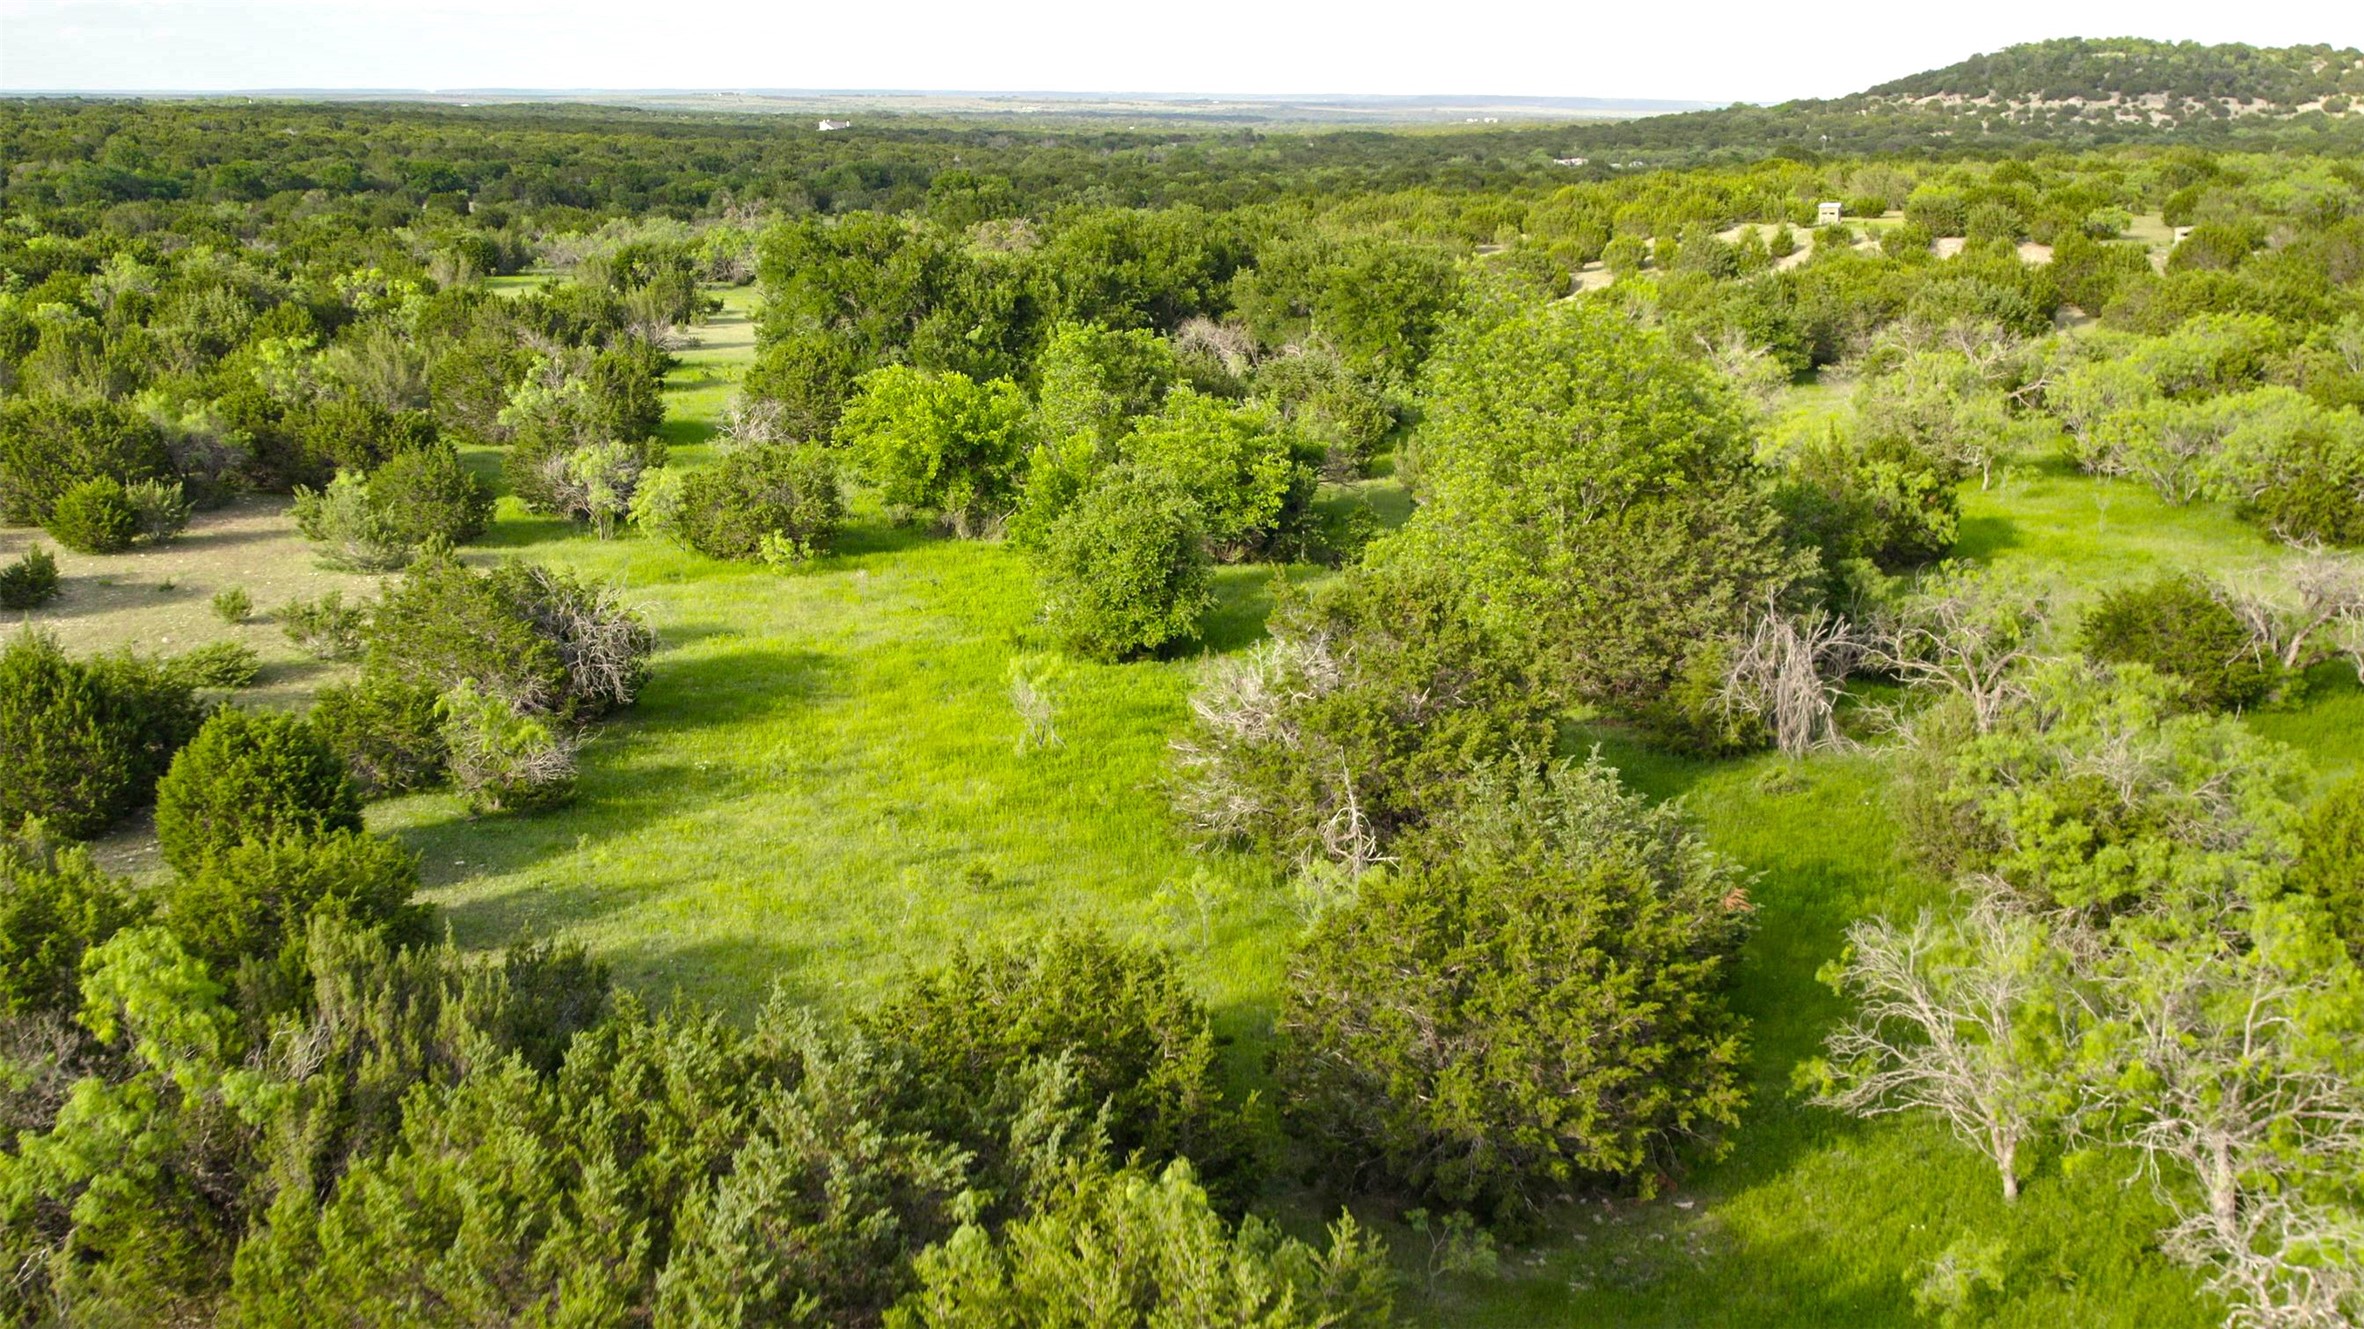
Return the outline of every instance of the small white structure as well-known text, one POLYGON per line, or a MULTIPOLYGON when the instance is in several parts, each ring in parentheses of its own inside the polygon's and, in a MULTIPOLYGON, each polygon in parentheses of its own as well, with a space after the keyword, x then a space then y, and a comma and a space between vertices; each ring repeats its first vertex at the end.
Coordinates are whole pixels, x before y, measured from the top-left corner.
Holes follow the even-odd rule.
POLYGON ((1817 204, 1817 225, 1827 225, 1837 223, 1843 218, 1843 203, 1836 201, 1822 201, 1817 204))
POLYGON ((1569 167, 1582 167, 1587 165, 1588 159, 1580 156, 1558 158, 1554 159, 1556 164, 1569 167))
POLYGON ((847 129, 851 127, 851 122, 845 120, 821 119, 818 123, 819 132, 828 132, 847 129))

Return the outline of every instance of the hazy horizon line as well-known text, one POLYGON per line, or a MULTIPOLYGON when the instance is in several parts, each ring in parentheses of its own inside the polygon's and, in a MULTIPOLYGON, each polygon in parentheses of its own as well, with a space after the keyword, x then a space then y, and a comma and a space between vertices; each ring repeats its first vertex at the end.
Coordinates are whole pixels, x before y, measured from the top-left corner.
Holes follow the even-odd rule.
POLYGON ((749 86, 546 87, 512 86, 423 87, 360 85, 221 88, 121 87, 99 88, 0 88, 0 97, 286 97, 332 94, 426 97, 660 95, 762 97, 960 97, 1001 100, 1092 101, 1135 100, 1189 102, 1551 105, 1662 108, 1672 110, 1710 109, 1737 104, 1735 100, 1653 97, 1575 96, 1561 94, 1280 92, 1222 93, 1188 91, 913 88, 784 88, 749 86))

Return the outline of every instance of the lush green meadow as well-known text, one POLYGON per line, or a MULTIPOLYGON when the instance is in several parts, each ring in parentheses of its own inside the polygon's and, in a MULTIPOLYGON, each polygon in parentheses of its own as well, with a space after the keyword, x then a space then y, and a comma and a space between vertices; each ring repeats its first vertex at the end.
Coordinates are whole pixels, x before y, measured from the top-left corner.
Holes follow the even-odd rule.
MULTIPOLYGON (((491 947, 525 934, 585 940, 636 987, 747 1009, 774 982, 824 1008, 845 1008, 958 943, 1087 919, 1174 945, 1232 1037, 1234 1076, 1252 1088, 1295 910, 1286 884, 1249 860, 1191 855, 1174 832, 1159 788, 1201 656, 1110 666, 1058 661, 1039 641, 1030 577, 1012 550, 944 539, 861 508, 835 554, 793 574, 718 563, 636 536, 601 542, 507 502, 480 559, 527 556, 621 581, 657 624, 663 642, 642 701, 587 749, 579 800, 544 816, 469 819, 456 796, 430 793, 377 805, 370 818, 423 853, 433 898, 462 943, 491 947), (1057 743, 1029 748, 1011 694, 1012 671, 1024 671, 1054 698, 1057 743)), ((1804 1325, 1903 1323, 1914 1319, 1913 1288, 1941 1253, 1978 1254, 2006 1271, 1980 1322, 2008 1325, 2201 1325, 2215 1320, 2190 1278, 2150 1248, 2161 1218, 2142 1180, 2046 1158, 2017 1205, 2004 1205, 1990 1167, 1924 1119, 1859 1121, 1808 1106, 1791 1088, 1792 1067, 1814 1053, 1838 1006, 1815 978, 1854 917, 1934 903, 1942 890, 1897 860, 1882 753, 1704 762, 1670 758, 1577 726, 1570 747, 1595 743, 1643 791, 1684 801, 1719 847, 1756 869, 1757 931, 1745 954, 1737 1000, 1754 1022, 1755 1103, 1727 1158, 1702 1161, 1657 1201, 1583 1204, 1534 1247, 1505 1251, 1496 1276, 1429 1278, 1425 1238, 1393 1228, 1416 1308, 1433 1324, 1804 1325)), ((2067 608, 2102 586, 2172 567, 2232 574, 2270 562, 2276 547, 2219 509, 2165 507, 2146 489, 2028 461, 1965 493, 1962 551, 2055 583, 2067 608)), ((749 348, 737 293, 670 381, 668 434, 678 461, 696 463, 749 348)), ((2320 671, 2304 700, 2250 722, 2311 754, 2326 775, 2364 758, 2364 692, 2337 669, 2320 671)), ((1256 640, 1277 569, 1228 569, 1200 652, 1235 652, 1256 640)), ((1327 1202, 1307 1192, 1274 1197, 1310 1226, 1327 1202)))

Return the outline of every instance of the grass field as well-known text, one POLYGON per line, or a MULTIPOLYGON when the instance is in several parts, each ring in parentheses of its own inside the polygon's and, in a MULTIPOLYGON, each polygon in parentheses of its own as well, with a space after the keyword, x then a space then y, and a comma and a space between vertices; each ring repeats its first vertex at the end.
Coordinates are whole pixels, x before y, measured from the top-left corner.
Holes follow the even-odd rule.
MULTIPOLYGON (((1191 856, 1174 834, 1159 787, 1199 659, 1093 666, 1060 661, 1043 649, 1030 579, 1013 550, 946 540, 860 509, 837 553, 794 575, 712 562, 639 537, 600 542, 504 502, 494 534, 470 558, 532 557, 622 582, 663 639, 643 699, 587 748, 577 802, 545 816, 469 819, 455 798, 434 793, 377 804, 369 820, 422 852, 431 898, 463 944, 492 947, 526 934, 581 939, 652 995, 684 993, 744 1011, 775 981, 823 1008, 844 1009, 962 940, 1021 935, 1085 918, 1175 946, 1228 1034, 1243 1089, 1261 1079, 1261 1040, 1296 917, 1284 886, 1246 859, 1191 856), (1057 746, 1021 752, 1010 671, 1043 679, 1056 703, 1057 746)), ((1962 1241, 1999 1243, 2005 1283, 1965 1324, 2195 1328, 2221 1318, 2151 1243, 2160 1216, 2144 1187, 2111 1170, 2041 1159, 2020 1203, 2005 1207, 1990 1167, 1926 1122, 1851 1120, 1807 1106, 1788 1087, 1838 1009, 1814 977, 1854 917, 1935 902, 1941 889, 1903 869, 1896 855, 1881 753, 1695 762, 1647 752, 1608 730, 1582 734, 1649 795, 1682 798, 1716 845, 1756 870, 1757 931, 1743 955, 1736 1000, 1754 1022, 1755 1102, 1723 1161, 1702 1161, 1659 1201, 1575 1204, 1537 1245, 1507 1252, 1496 1278, 1428 1280, 1418 1236, 1387 1228, 1411 1275, 1406 1308, 1423 1324, 1514 1326, 1886 1325, 1916 1322, 1911 1290, 1933 1259, 1962 1241)), ((2029 464, 1966 496, 1962 551, 2057 583, 2069 608, 2096 586, 2173 567, 2232 573, 2271 561, 2275 548, 2221 510, 2164 508, 2147 490, 2029 464)), ((746 292, 730 292, 728 308, 671 379, 667 435, 678 463, 697 464, 751 349, 746 292)), ((2249 721, 2308 752, 2327 775, 2364 762, 2364 689, 2326 669, 2300 702, 2249 721)), ((1234 652, 1258 637, 1275 569, 1226 569, 1203 650, 1234 652)), ((117 600, 66 599, 58 622, 80 645, 139 639, 176 600, 117 600)), ((1306 1224, 1321 1216, 1318 1198, 1276 1183, 1275 1203, 1306 1224)), ((281 530, 271 557, 297 566, 281 530)), ((192 635, 256 632, 195 623, 192 635)))

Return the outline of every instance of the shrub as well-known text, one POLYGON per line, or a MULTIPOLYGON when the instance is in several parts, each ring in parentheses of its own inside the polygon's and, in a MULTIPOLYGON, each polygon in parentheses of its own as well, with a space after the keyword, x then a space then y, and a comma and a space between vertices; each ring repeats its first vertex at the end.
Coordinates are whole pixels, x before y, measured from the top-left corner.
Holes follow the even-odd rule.
POLYGON ((372 504, 382 513, 388 530, 395 538, 415 548, 438 542, 462 544, 480 537, 490 522, 494 497, 485 483, 466 467, 455 447, 440 442, 396 455, 367 477, 367 491, 372 504))
POLYGON ((1210 841, 1248 842, 1293 863, 1332 860, 1360 870, 1385 852, 1398 832, 1448 808, 1466 771, 1514 751, 1548 751, 1554 735, 1551 707, 1515 657, 1470 620, 1456 579, 1410 570, 1352 570, 1302 597, 1281 583, 1268 642, 1239 657, 1216 662, 1192 704, 1194 724, 1176 747, 1180 758, 1174 801, 1193 830, 1210 841))
POLYGON ((1103 1124, 1119 1157, 1140 1153, 1157 1164, 1186 1156, 1202 1169, 1231 1208, 1243 1203, 1255 1187, 1257 1158, 1243 1118, 1222 1092, 1222 1074, 1206 1010, 1185 985, 1171 955, 1154 947, 1118 942, 1095 930, 1075 929, 1053 933, 1030 946, 957 947, 944 967, 916 975, 902 991, 861 1018, 863 1030, 900 1054, 913 1077, 914 1116, 934 1123, 995 1170, 1026 1098, 1019 1087, 1036 1062, 1068 1057, 1073 1099, 1087 1114, 1104 1109, 1103 1124))
POLYGON ((369 619, 368 611, 359 606, 346 606, 341 591, 329 591, 316 601, 289 601, 276 611, 283 632, 292 644, 316 658, 326 660, 349 660, 359 658, 364 648, 363 634, 369 619))
POLYGON ((1350 373, 1336 356, 1315 348, 1270 358, 1256 367, 1253 380, 1257 396, 1275 406, 1282 418, 1306 440, 1321 449, 1323 475, 1343 481, 1365 475, 1376 450, 1395 423, 1395 415, 1384 394, 1376 386, 1350 373))
POLYGON ((260 674, 259 656, 252 649, 233 642, 216 642, 181 653, 162 662, 160 667, 165 676, 194 688, 234 690, 251 686, 260 674))
POLYGON ((1051 634, 1067 649, 1091 659, 1113 662, 1195 636, 1199 618, 1213 602, 1212 577, 1194 504, 1128 467, 1105 472, 1049 530, 1036 563, 1051 634))
POLYGON ((129 404, 101 399, 20 396, 0 404, 0 522, 17 525, 46 524, 57 499, 80 482, 101 477, 123 482, 172 475, 174 465, 161 428, 129 404))
POLYGON ((1894 434, 1866 439, 1835 426, 1791 455, 1788 474, 1774 496, 1789 529, 1821 551, 1825 568, 1835 570, 1854 560, 1864 560, 1887 572, 1904 571, 1944 557, 1958 537, 1959 512, 1955 468, 1894 434))
POLYGON ((1185 389, 1175 389, 1157 413, 1140 419, 1120 445, 1125 460, 1173 493, 1186 496, 1196 505, 1196 523, 1215 558, 1228 563, 1271 552, 1301 553, 1308 542, 1308 518, 1317 483, 1318 447, 1308 447, 1279 417, 1259 407, 1241 407, 1185 389))
POLYGON ((116 553, 130 548, 140 533, 140 514, 132 504, 122 483, 111 477, 101 476, 79 481, 57 497, 44 524, 49 533, 68 549, 90 554, 116 553))
POLYGON ((2216 596, 2209 585, 2193 575, 2168 576, 2145 585, 2108 590, 2084 617, 2080 646, 2087 658, 2103 663, 2139 663, 2185 682, 2189 704, 2199 710, 2228 710, 2260 701, 2277 682, 2277 660, 2257 643, 2240 615, 2216 596))
POLYGON ((40 1010, 71 1010, 80 1004, 79 971, 82 954, 141 917, 139 897, 95 866, 86 848, 53 844, 37 820, 18 828, 0 831, 0 1018, 40 1010))
POLYGON ((2299 542, 2318 541, 2344 545, 2364 544, 2364 415, 2352 410, 2319 414, 2293 431, 2257 469, 2263 472, 2243 506, 2246 512, 2282 539, 2299 542))
POLYGON ((2321 902, 2333 927, 2353 953, 2364 957, 2364 775, 2352 776, 2322 795, 2310 808, 2300 828, 2298 856, 2291 875, 2292 888, 2321 902))
POLYGON ((156 832, 165 861, 184 875, 196 873, 209 859, 244 841, 361 829, 360 800, 340 761, 305 720, 292 715, 227 707, 216 711, 180 753, 157 785, 156 832))
POLYGON ((410 901, 418 886, 417 857, 392 840, 351 828, 319 834, 294 834, 266 840, 254 838, 225 847, 173 881, 163 894, 163 917, 178 941, 222 972, 234 970, 242 957, 269 958, 289 950, 302 951, 313 915, 328 912, 356 929, 385 929, 396 943, 421 942, 431 935, 429 910, 410 901))
POLYGON ((1030 409, 1024 394, 1006 378, 980 384, 957 372, 932 373, 903 366, 888 366, 864 376, 836 426, 836 441, 849 450, 860 470, 890 507, 935 510, 958 536, 983 534, 1009 509, 1016 487, 1016 475, 1027 450, 1030 409))
POLYGON ((920 1284, 885 1317, 889 1329, 970 1329, 974 1326, 1088 1325, 1253 1325, 1276 1329, 1377 1329, 1392 1323, 1393 1272, 1382 1246, 1345 1214, 1331 1227, 1328 1250, 1316 1250, 1252 1214, 1233 1231, 1199 1188, 1187 1163, 1177 1161, 1155 1176, 1144 1170, 1085 1170, 1062 1186, 1040 1209, 994 1234, 973 1222, 919 1255, 914 1264, 920 1284))
POLYGON ((1673 1163, 1678 1140, 1714 1138, 1743 1104, 1743 1024, 1721 996, 1744 927, 1746 874, 1712 852, 1671 806, 1648 806, 1597 761, 1536 772, 1502 764, 1479 776, 1457 812, 1409 846, 1403 875, 1366 877, 1358 901, 1323 916, 1289 961, 1275 1062, 1284 1112, 1340 1176, 1404 1187, 1442 1203, 1516 1221, 1532 1217, 1546 1197, 1589 1181, 1624 1181, 1648 1192, 1673 1163))
POLYGON ((313 727, 366 794, 393 794, 428 787, 441 780, 446 757, 436 690, 431 687, 379 674, 365 674, 357 683, 322 688, 309 715, 313 727))
POLYGON ((439 697, 438 711, 447 772, 473 812, 536 810, 561 805, 573 796, 575 769, 573 737, 544 719, 524 713, 506 697, 481 691, 473 680, 462 680, 439 697))
POLYGON ((2287 868, 2302 768, 2292 753, 2228 716, 2184 713, 2184 686, 2139 664, 2105 665, 2070 658, 2035 667, 1982 733, 1957 717, 1927 734, 1928 751, 1907 765, 1907 829, 1930 840, 1907 846, 1961 873, 1976 872, 2040 910, 2075 910, 2099 921, 2132 908, 2172 913, 2222 909, 2222 894, 2262 888, 2287 868))
POLYGON ((1366 556, 1376 561, 1415 562, 1464 581, 1487 627, 1528 654, 1543 685, 1558 697, 1628 714, 1646 713, 1690 668, 1699 650, 1737 635, 1769 599, 1785 596, 1811 564, 1787 545, 1753 457, 1754 444, 1742 404, 1713 370, 1677 352, 1667 336, 1598 301, 1565 301, 1479 312, 1446 336, 1424 370, 1427 404, 1417 440, 1419 505, 1407 525, 1366 556))
POLYGON ((568 517, 589 522, 599 539, 613 538, 617 524, 628 515, 641 477, 651 468, 639 451, 629 445, 609 443, 579 448, 564 457, 562 471, 551 485, 557 510, 568 517))
POLYGON ((25 631, 0 650, 0 773, 0 828, 14 827, 28 817, 40 817, 54 832, 72 838, 92 837, 145 799, 173 754, 197 729, 203 715, 188 686, 150 663, 125 655, 80 662, 68 659, 52 638, 25 631))
POLYGON ((244 622, 252 615, 253 603, 251 595, 242 587, 229 587, 219 591, 212 597, 211 605, 216 616, 225 624, 236 625, 244 622))
POLYGON ((373 498, 368 482, 360 472, 341 469, 323 491, 297 486, 291 516, 306 539, 323 546, 322 561, 329 566, 357 572, 383 572, 401 569, 411 562, 418 551, 385 508, 373 498))
POLYGON ((137 541, 161 544, 179 535, 187 526, 192 506, 180 480, 141 479, 124 485, 124 496, 133 513, 137 541))
POLYGON ((646 657, 655 645, 652 632, 609 588, 533 565, 506 564, 480 576, 449 557, 422 559, 383 598, 366 631, 368 673, 445 689, 467 680, 527 714, 552 714, 567 722, 583 721, 631 703, 646 675, 646 657))
POLYGON ((715 465, 691 473, 681 482, 680 503, 669 535, 680 545, 719 560, 752 560, 761 556, 766 536, 776 536, 811 556, 824 552, 845 512, 834 457, 822 448, 804 444, 757 444, 736 448, 715 465))
POLYGON ((45 547, 29 547, 16 561, 0 569, 0 609, 21 610, 36 608, 60 594, 60 578, 55 557, 45 547))

